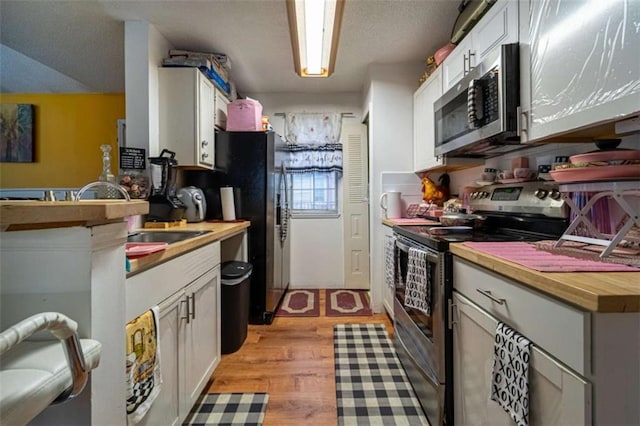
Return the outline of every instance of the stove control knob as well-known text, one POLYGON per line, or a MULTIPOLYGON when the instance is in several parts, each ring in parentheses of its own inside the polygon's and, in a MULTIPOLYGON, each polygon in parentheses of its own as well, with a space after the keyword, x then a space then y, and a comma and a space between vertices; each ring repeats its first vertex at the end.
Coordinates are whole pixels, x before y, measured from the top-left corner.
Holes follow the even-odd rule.
POLYGON ((471 193, 471 198, 473 199, 477 199, 479 194, 477 191, 475 191, 471 193))
POLYGON ((482 197, 485 198, 489 197, 489 192, 485 191, 482 193, 482 197))
POLYGON ((549 197, 555 200, 559 200, 561 198, 561 194, 559 190, 555 189, 553 189, 550 194, 549 197))
POLYGON ((537 198, 542 199, 543 199, 547 196, 548 192, 547 190, 538 188, 540 189, 538 189, 535 190, 534 194, 537 198))

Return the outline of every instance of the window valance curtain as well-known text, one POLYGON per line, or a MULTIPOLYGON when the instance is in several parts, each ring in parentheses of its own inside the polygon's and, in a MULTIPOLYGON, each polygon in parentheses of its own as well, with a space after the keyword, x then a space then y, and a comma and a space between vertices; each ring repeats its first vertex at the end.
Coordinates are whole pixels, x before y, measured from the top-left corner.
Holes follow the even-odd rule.
POLYGON ((341 115, 337 113, 287 113, 285 118, 286 124, 286 136, 288 143, 288 156, 286 165, 289 172, 295 173, 318 172, 335 172, 342 173, 342 144, 340 143, 341 115))

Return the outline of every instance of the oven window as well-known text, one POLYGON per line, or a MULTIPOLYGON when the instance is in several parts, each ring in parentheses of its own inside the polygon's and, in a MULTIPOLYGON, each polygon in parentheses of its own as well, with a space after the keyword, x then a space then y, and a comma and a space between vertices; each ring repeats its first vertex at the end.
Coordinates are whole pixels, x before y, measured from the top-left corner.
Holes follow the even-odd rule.
MULTIPOLYGON (((411 319, 423 333, 426 337, 431 338, 433 334, 433 322, 432 317, 419 310, 405 306, 405 285, 407 276, 408 264, 408 253, 398 249, 396 257, 396 275, 397 273, 395 296, 403 308, 407 313, 411 319)), ((427 262, 427 282, 433 286, 437 285, 436 280, 436 275, 437 267, 430 262, 427 262)), ((433 305, 431 311, 433 313, 433 305)), ((432 294, 436 293, 432 291, 432 294)))

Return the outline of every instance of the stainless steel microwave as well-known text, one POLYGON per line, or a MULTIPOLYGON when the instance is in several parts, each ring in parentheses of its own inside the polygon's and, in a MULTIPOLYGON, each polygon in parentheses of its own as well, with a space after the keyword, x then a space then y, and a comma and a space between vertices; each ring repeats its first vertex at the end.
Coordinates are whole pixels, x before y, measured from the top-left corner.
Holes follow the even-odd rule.
POLYGON ((521 148, 518 125, 518 108, 520 104, 519 81, 519 45, 515 43, 502 45, 489 54, 482 63, 474 68, 459 82, 434 103, 435 125, 435 154, 456 157, 488 157, 521 148))

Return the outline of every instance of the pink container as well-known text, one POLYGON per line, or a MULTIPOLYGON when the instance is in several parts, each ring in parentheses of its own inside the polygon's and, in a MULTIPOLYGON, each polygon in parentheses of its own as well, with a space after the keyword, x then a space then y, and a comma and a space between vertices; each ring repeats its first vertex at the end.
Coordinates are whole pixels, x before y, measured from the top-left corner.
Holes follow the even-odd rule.
POLYGON ((227 106, 227 131, 263 131, 262 126, 262 105, 257 100, 249 99, 239 99, 229 103, 227 106))

